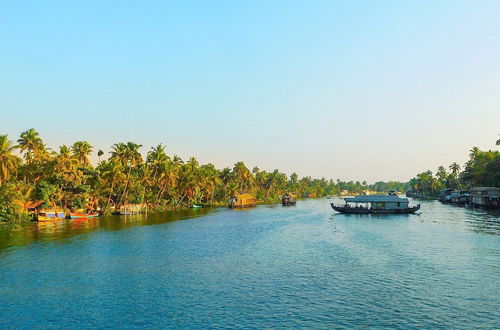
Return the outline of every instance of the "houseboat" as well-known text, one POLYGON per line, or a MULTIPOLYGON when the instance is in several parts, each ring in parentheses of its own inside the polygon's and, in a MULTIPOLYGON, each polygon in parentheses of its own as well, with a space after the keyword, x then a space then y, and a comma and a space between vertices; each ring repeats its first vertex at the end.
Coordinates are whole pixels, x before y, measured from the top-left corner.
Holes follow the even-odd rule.
POLYGON ((451 195, 451 203, 458 204, 465 204, 468 202, 469 198, 470 195, 468 191, 464 190, 459 190, 461 191, 453 191, 451 195))
POLYGON ((479 206, 487 208, 500 208, 500 188, 496 187, 476 187, 471 189, 470 194, 470 198, 471 204, 475 206, 479 206))
POLYGON ((289 206, 294 205, 296 204, 296 200, 295 196, 297 196, 293 193, 286 193, 288 194, 284 194, 281 199, 283 207, 284 206, 289 206))
POLYGON ((452 195, 452 194, 455 190, 456 189, 449 188, 445 188, 440 191, 439 200, 443 203, 451 203, 452 195))
POLYGON ((382 195, 361 195, 363 196, 348 197, 344 198, 345 204, 343 205, 336 205, 331 202, 331 207, 336 211, 341 213, 358 214, 411 214, 420 209, 420 204, 409 208, 409 202, 407 198, 401 198, 396 196, 382 195))
POLYGON ((238 194, 229 199, 228 207, 233 208, 240 208, 255 207, 256 205, 256 198, 253 196, 249 194, 238 194))

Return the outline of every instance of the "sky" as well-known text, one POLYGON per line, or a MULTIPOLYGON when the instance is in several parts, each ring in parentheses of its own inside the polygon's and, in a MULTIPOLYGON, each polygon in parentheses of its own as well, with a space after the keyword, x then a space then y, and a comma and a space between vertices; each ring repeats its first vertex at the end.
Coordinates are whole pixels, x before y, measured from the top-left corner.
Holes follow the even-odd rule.
POLYGON ((169 154, 177 154, 183 158, 195 157, 202 163, 212 163, 221 168, 243 160, 247 166, 268 170, 279 169, 286 174, 374 182, 380 180, 408 180, 419 172, 456 162, 463 164, 473 146, 495 150, 500 131, 500 1, 293 1, 78 1, 20 1, 3 1, 0 8, 0 134, 8 134, 14 142, 21 132, 34 127, 52 150, 81 139, 108 153, 113 143, 131 141, 142 144, 144 155, 154 144, 165 143, 169 154))

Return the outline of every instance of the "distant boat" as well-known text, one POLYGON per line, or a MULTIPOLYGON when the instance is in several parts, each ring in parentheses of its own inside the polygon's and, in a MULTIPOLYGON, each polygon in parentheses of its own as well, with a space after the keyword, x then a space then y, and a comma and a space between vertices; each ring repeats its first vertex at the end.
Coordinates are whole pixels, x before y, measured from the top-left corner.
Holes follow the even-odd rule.
POLYGON ((295 195, 296 194, 290 193, 286 193, 288 194, 284 194, 281 199, 282 201, 282 205, 285 206, 291 206, 296 204, 295 195))
POLYGON ((141 205, 135 204, 126 204, 121 207, 118 213, 121 215, 134 215, 140 213, 141 209, 142 209, 141 205))
POLYGON ((230 199, 228 205, 231 208, 240 208, 255 207, 256 205, 256 198, 253 196, 249 194, 237 194, 230 199))
POLYGON ((194 204, 193 203, 192 208, 202 208, 203 206, 204 205, 194 204))
POLYGON ((409 202, 407 198, 401 198, 396 196, 380 195, 362 195, 364 196, 348 197, 343 199, 346 201, 345 205, 336 205, 331 202, 331 207, 336 211, 341 213, 358 214, 410 214, 414 213, 420 209, 420 204, 409 208, 409 202), (360 206, 357 204, 363 204, 360 206))
POLYGON ((76 219, 91 218, 98 217, 99 215, 99 213, 95 212, 93 213, 70 213, 70 218, 72 219, 76 219))

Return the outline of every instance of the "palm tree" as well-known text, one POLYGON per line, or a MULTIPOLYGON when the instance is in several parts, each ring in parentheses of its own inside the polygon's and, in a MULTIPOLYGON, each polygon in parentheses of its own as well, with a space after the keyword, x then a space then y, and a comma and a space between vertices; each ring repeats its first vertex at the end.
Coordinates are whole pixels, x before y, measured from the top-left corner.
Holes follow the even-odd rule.
POLYGON ((142 157, 138 150, 143 146, 138 144, 131 142, 126 143, 128 144, 120 143, 113 145, 111 153, 112 154, 111 159, 121 164, 124 168, 128 169, 127 172, 125 187, 121 196, 119 199, 118 203, 120 206, 122 202, 127 193, 129 188, 130 180, 132 169, 138 165, 142 162, 142 157))
POLYGON ((86 141, 78 141, 73 144, 73 145, 71 149, 75 158, 78 160, 81 165, 86 166, 90 166, 91 164, 89 159, 89 155, 90 155, 93 149, 92 145, 86 141))
POLYGON ((245 165, 243 162, 239 162, 234 165, 233 172, 234 176, 239 187, 239 192, 242 193, 250 189, 254 185, 255 179, 251 172, 249 170, 245 165))
POLYGON ((45 149, 43 142, 38 133, 35 129, 32 128, 20 134, 20 138, 16 141, 18 142, 18 146, 22 153, 24 153, 24 156, 27 162, 33 161, 33 155, 39 153, 45 149))
POLYGON ((475 159, 477 156, 481 151, 478 147, 473 147, 470 151, 469 157, 470 155, 471 160, 475 159))
POLYGON ((101 161, 100 157, 105 154, 104 153, 102 150, 98 150, 97 154, 99 159, 99 164, 101 161))
POLYGON ((454 162, 455 163, 452 163, 449 167, 450 170, 454 176, 457 176, 460 170, 460 165, 458 163, 454 162))
POLYGON ((19 158, 12 153, 15 147, 9 139, 7 134, 3 135, 0 135, 0 184, 8 180, 16 171, 19 164, 19 158))

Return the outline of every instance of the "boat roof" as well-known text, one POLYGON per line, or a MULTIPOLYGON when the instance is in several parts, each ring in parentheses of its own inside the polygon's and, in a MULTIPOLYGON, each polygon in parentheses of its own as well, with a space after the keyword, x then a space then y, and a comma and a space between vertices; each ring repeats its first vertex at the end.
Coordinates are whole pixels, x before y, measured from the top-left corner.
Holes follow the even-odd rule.
POLYGON ((500 191, 500 188, 496 187, 475 187, 470 190, 472 191, 500 191))
POLYGON ((397 202, 408 203, 408 199, 406 198, 401 198, 397 196, 383 195, 361 195, 359 196, 343 198, 346 202, 361 203, 383 202, 397 202))

